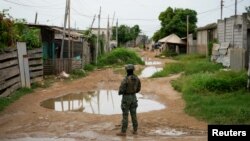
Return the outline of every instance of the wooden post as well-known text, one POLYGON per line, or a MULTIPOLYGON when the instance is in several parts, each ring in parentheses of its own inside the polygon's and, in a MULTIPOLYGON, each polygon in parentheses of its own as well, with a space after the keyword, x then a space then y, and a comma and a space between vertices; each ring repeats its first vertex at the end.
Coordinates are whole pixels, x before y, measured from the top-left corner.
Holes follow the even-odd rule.
POLYGON ((37 20, 38 14, 36 11, 35 20, 35 24, 37 24, 37 20))
POLYGON ((70 0, 68 0, 68 58, 71 58, 70 54, 71 48, 70 50, 71 46, 71 42, 70 31, 71 31, 70 26, 70 0))
POLYGON ((67 22, 68 10, 68 0, 66 0, 65 14, 64 21, 63 35, 63 37, 61 45, 60 59, 63 59, 64 43, 65 35, 65 31, 67 22))
POLYGON ((29 64, 28 59, 28 55, 23 55, 23 63, 24 69, 25 83, 25 87, 30 88, 31 88, 30 79, 29 64))
POLYGON ((187 54, 191 53, 189 51, 189 44, 188 40, 189 28, 189 15, 187 15, 187 54))
POLYGON ((100 8, 98 18, 98 29, 97 42, 96 50, 95 61, 96 65, 97 64, 97 60, 99 45, 100 31, 100 24, 101 10, 101 6, 100 8))
POLYGON ((117 18, 116 25, 116 40, 117 44, 116 47, 118 47, 118 20, 117 18))
POLYGON ((108 15, 107 28, 107 35, 106 46, 106 50, 104 51, 109 52, 110 51, 109 46, 110 37, 109 26, 109 15, 108 15))
POLYGON ((28 59, 26 47, 26 43, 24 42, 17 42, 17 43, 18 59, 20 72, 21 82, 21 86, 24 87, 29 87, 30 89, 30 81, 29 68, 28 59))

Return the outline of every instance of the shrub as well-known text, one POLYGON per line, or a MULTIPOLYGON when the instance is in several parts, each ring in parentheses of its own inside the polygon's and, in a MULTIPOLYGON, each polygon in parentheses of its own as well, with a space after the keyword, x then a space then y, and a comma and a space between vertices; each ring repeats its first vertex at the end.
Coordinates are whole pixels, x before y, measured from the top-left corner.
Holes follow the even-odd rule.
POLYGON ((80 78, 86 76, 86 74, 84 70, 82 69, 74 69, 71 74, 73 78, 80 78))
POLYGON ((221 71, 213 73, 209 72, 204 73, 200 73, 189 75, 184 75, 177 79, 171 82, 173 87, 177 90, 182 92, 186 103, 185 111, 190 115, 205 120, 210 123, 229 124, 250 123, 250 111, 248 107, 250 106, 249 100, 250 100, 249 92, 245 91, 245 87, 247 80, 246 72, 221 71))
POLYGON ((213 72, 217 71, 223 67, 221 64, 217 64, 212 62, 207 61, 206 59, 198 59, 200 60, 196 60, 190 61, 185 63, 185 74, 193 74, 201 72, 213 72))
POLYGON ((184 76, 180 79, 178 79, 172 82, 173 86, 178 90, 183 92, 187 91, 191 91, 195 93, 199 93, 214 92, 221 93, 237 91, 245 88, 246 86, 247 80, 247 76, 245 72, 222 71, 221 71, 220 72, 210 73, 199 73, 187 76, 184 76))
POLYGON ((222 72, 216 72, 210 79, 206 81, 204 85, 205 85, 207 90, 211 91, 228 92, 236 91, 242 89, 246 88, 247 78, 247 74, 243 72, 224 71, 222 71, 224 72, 220 71, 222 72))
POLYGON ((113 65, 117 65, 134 64, 144 64, 144 63, 141 59, 134 51, 123 48, 117 48, 113 50, 113 51, 102 56, 98 59, 98 66, 113 65))
POLYGON ((165 56, 168 57, 173 57, 178 55, 175 51, 169 50, 165 50, 160 54, 165 56))
POLYGON ((84 66, 84 70, 89 71, 93 71, 95 68, 95 66, 91 64, 87 64, 84 66))

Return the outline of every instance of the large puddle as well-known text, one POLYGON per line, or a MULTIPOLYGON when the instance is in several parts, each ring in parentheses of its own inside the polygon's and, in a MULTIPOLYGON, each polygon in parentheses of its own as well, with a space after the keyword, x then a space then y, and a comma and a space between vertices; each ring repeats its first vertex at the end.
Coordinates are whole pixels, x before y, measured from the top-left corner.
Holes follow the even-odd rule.
POLYGON ((159 71, 163 70, 163 68, 159 68, 155 66, 149 66, 145 68, 144 68, 141 73, 139 77, 147 78, 150 77, 155 73, 159 71))
MULTIPOLYGON (((85 112, 95 114, 107 115, 120 114, 122 113, 121 108, 120 108, 122 96, 118 95, 118 91, 114 90, 99 90, 101 91, 97 91, 82 93, 84 92, 77 93, 73 93, 56 98, 49 99, 45 101, 43 101, 40 105, 46 108, 53 109, 56 111, 66 111, 85 112)), ((140 94, 136 94, 138 101, 138 106, 137 111, 138 113, 147 112, 155 110, 160 110, 165 108, 165 105, 149 99, 147 99, 140 94)))

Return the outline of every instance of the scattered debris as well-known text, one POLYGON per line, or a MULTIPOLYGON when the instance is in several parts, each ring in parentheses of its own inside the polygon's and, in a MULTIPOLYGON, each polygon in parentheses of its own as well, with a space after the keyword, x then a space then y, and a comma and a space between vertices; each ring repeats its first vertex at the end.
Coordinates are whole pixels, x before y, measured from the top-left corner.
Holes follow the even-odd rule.
POLYGON ((70 75, 68 74, 64 71, 63 70, 60 74, 60 78, 69 78, 70 75))

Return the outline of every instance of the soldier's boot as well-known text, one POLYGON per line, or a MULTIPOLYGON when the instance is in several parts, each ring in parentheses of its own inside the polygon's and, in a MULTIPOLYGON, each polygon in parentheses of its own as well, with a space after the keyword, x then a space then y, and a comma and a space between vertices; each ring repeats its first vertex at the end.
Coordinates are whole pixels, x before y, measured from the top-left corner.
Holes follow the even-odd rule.
POLYGON ((138 134, 136 130, 132 130, 134 131, 132 132, 135 136, 136 135, 138 134))
POLYGON ((124 132, 120 132, 115 135, 119 136, 126 136, 126 133, 124 132))

